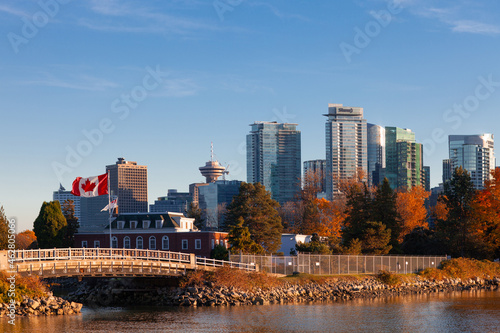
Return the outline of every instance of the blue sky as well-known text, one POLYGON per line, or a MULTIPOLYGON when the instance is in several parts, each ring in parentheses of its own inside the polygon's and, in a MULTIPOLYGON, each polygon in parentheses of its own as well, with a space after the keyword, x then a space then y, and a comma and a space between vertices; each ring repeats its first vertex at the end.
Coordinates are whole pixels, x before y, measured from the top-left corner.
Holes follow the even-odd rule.
POLYGON ((0 123, 2 127, 0 177, 0 201, 8 217, 18 218, 18 231, 31 228, 43 201, 49 201, 61 182, 68 189, 75 177, 101 174, 120 157, 148 166, 150 204, 170 188, 187 191, 189 183, 204 180, 198 170, 210 157, 210 142, 214 143, 216 158, 230 169, 229 179, 246 180, 245 137, 252 122, 262 120, 298 123, 302 134, 302 160, 325 158, 324 125, 328 102, 363 107, 367 122, 413 129, 419 142, 425 143, 425 164, 431 166, 432 187, 441 180, 441 160, 447 157, 447 134, 496 133, 499 121, 500 89, 500 2, 492 0, 456 0, 452 1, 406 0, 285 1, 217 0, 130 1, 4 0, 0 5, 0 123), (72 150, 79 156, 67 158, 72 150))

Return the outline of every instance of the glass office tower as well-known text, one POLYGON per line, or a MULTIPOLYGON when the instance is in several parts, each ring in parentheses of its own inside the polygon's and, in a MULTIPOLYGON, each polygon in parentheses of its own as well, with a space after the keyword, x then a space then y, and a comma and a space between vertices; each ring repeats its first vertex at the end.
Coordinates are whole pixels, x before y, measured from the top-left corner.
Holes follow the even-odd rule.
POLYGON ((301 187, 301 135, 300 131, 296 129, 297 124, 258 121, 251 125, 251 130, 247 137, 247 182, 254 183, 260 182, 272 194, 272 198, 280 203, 294 201, 301 187))
POLYGON ((494 139, 493 134, 484 134, 480 135, 449 135, 449 157, 451 161, 451 169, 453 170, 457 167, 461 166, 469 172, 475 188, 479 189, 483 188, 485 181, 491 179, 491 171, 495 169, 496 161, 494 155, 494 139))

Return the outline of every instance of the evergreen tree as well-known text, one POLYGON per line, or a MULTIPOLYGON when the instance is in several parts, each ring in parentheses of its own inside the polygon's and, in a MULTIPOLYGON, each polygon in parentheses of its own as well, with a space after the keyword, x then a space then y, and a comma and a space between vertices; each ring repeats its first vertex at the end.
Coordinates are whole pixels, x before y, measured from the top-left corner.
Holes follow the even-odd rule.
POLYGON ((1 206, 0 209, 0 250, 7 250, 8 248, 8 237, 9 233, 8 222, 7 218, 5 214, 3 206, 1 206))
POLYGON ((38 216, 34 222, 34 227, 33 229, 37 238, 39 248, 48 248, 61 247, 63 244, 63 240, 65 235, 67 224, 66 220, 61 210, 61 207, 59 201, 43 202, 38 216))
POLYGON ((342 233, 342 241, 345 247, 349 247, 353 240, 358 239, 358 241, 363 237, 366 227, 366 222, 371 219, 371 205, 372 199, 369 190, 365 184, 357 184, 349 188, 347 195, 347 216, 345 220, 345 226, 342 233))
POLYGON ((73 247, 74 243, 74 237, 75 233, 77 233, 79 226, 78 218, 74 215, 75 213, 74 200, 65 200, 62 205, 61 209, 64 216, 66 220, 67 225, 64 230, 64 234, 62 247, 73 247))
POLYGON ((378 187, 372 205, 371 220, 374 221, 380 222, 385 225, 386 229, 390 229, 391 232, 389 244, 392 246, 393 250, 397 250, 399 247, 399 236, 401 232, 401 228, 397 220, 399 220, 396 207, 396 194, 392 189, 387 178, 385 178, 381 186, 378 187))
POLYGON ((270 193, 266 191, 264 186, 259 183, 254 184, 246 183, 242 183, 240 187, 239 194, 233 197, 233 201, 228 205, 225 217, 225 226, 226 230, 231 230, 234 226, 238 226, 240 222, 240 216, 243 220, 243 226, 248 228, 252 240, 263 248, 266 253, 273 253, 277 251, 281 244, 281 234, 283 227, 277 209, 279 205, 276 201, 272 199, 270 193))
POLYGON ((444 240, 448 250, 452 255, 467 256, 471 256, 471 250, 474 246, 472 236, 474 219, 473 218, 471 205, 476 193, 469 173, 461 167, 455 169, 451 180, 445 183, 445 187, 444 194, 441 198, 446 205, 448 210, 446 219, 441 219, 437 221, 437 230, 440 238, 444 240))
POLYGON ((240 252, 248 254, 260 254, 265 252, 263 248, 254 241, 251 237, 250 231, 247 226, 244 226, 244 221, 243 217, 239 217, 237 225, 232 226, 228 234, 228 243, 231 245, 230 250, 234 253, 240 253, 240 252))
POLYGON ((388 254, 392 247, 389 243, 391 239, 391 230, 386 228, 385 224, 381 222, 366 222, 364 234, 362 240, 362 253, 381 255, 382 254, 388 254))

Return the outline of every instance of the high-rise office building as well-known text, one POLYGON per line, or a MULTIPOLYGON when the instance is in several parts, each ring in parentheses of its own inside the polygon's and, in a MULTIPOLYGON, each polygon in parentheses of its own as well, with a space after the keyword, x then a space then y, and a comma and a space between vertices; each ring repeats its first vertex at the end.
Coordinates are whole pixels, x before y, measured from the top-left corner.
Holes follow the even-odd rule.
POLYGON ((66 191, 66 189, 61 185, 60 184, 60 188, 58 191, 54 191, 53 194, 53 201, 59 201, 62 207, 63 202, 67 200, 73 200, 75 213, 74 214, 79 220, 81 219, 80 200, 80 196, 75 196, 70 192, 72 191, 66 191))
POLYGON ((147 173, 147 166, 143 166, 139 165, 135 162, 129 161, 125 161, 124 158, 118 158, 116 164, 106 166, 106 172, 109 172, 109 177, 111 196, 118 196, 118 209, 119 213, 127 213, 148 212, 147 173))
POLYGON ((156 202, 148 207, 150 207, 149 212, 176 212, 183 213, 188 212, 192 198, 189 192, 179 192, 175 189, 168 189, 167 196, 160 197, 155 201, 156 202))
POLYGON ((199 188, 199 208, 201 209, 204 224, 203 229, 211 231, 220 230, 224 227, 224 217, 227 206, 231 203, 234 196, 238 194, 242 181, 234 180, 229 181, 225 180, 217 180, 199 188))
POLYGON ((346 179, 356 177, 361 171, 366 173, 367 169, 367 126, 366 121, 363 117, 363 108, 357 107, 345 107, 341 104, 328 104, 328 110, 325 133, 326 139, 326 185, 327 197, 331 199, 335 195, 339 192, 337 181, 342 179, 346 179))
POLYGON ((295 200, 301 186, 301 135, 300 131, 296 129, 297 124, 258 121, 251 125, 251 130, 247 137, 247 181, 250 183, 260 183, 265 186, 266 190, 271 192, 272 198, 280 203, 283 203, 295 200))
POLYGON ((430 167, 428 166, 424 166, 423 169, 423 179, 422 184, 425 190, 425 191, 430 192, 431 189, 430 184, 430 167))
POLYGON ((385 176, 389 181, 392 189, 409 189, 415 186, 425 186, 425 173, 423 163, 423 145, 415 142, 415 135, 411 130, 394 127, 386 127, 386 165, 385 176))
POLYGON ((484 134, 480 135, 449 135, 449 158, 451 161, 452 170, 461 166, 469 172, 475 188, 479 189, 483 188, 485 181, 491 179, 491 171, 495 169, 496 163, 494 153, 494 139, 493 134, 484 134))
POLYGON ((444 159, 443 162, 442 176, 442 180, 443 184, 452 178, 453 171, 452 166, 452 160, 450 159, 444 159))
MULTIPOLYGON (((321 193, 326 193, 326 177, 325 179, 326 171, 326 160, 322 159, 313 160, 305 161, 303 163, 304 175, 305 179, 309 173, 316 179, 310 179, 318 182, 317 186, 321 193)), ((320 196, 323 197, 323 195, 320 196)))
POLYGON ((369 185, 377 185, 384 179, 383 171, 386 166, 386 148, 385 127, 369 123, 367 125, 367 167, 368 179, 369 185))

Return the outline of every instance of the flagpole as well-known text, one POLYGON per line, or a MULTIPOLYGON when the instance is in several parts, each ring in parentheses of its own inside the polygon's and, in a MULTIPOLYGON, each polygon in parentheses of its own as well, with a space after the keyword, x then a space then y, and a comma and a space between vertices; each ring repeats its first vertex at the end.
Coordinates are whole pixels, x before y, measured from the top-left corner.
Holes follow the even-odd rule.
MULTIPOLYGON (((110 206, 111 202, 110 197, 110 173, 108 169, 107 173, 108 181, 108 205, 109 221, 109 225, 110 233, 109 231, 110 243, 110 247, 112 250, 112 236, 111 223, 111 219, 112 211, 110 206)), ((111 256, 111 253, 110 254, 111 256)))

